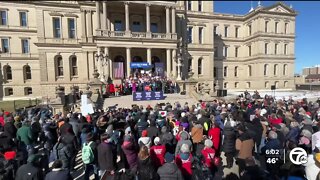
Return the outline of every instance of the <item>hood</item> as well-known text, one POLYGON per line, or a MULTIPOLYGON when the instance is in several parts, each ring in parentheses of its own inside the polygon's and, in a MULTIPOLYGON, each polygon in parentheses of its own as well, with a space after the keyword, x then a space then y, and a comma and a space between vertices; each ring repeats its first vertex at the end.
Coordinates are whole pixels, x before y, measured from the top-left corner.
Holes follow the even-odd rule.
POLYGON ((181 131, 180 136, 181 140, 188 140, 189 138, 189 134, 185 131, 181 131))

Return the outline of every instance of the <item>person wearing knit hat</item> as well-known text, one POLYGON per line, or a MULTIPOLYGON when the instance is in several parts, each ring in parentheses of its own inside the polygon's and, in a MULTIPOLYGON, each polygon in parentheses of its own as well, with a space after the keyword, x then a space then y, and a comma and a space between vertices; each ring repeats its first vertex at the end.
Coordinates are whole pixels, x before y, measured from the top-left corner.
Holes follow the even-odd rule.
POLYGON ((203 160, 206 165, 211 171, 212 175, 214 176, 213 172, 214 168, 213 160, 215 156, 216 153, 214 149, 212 148, 213 144, 211 140, 210 139, 206 139, 204 143, 205 147, 204 148, 201 152, 202 155, 204 159, 203 160))
POLYGON ((138 143, 140 146, 140 147, 144 145, 148 147, 149 150, 151 146, 152 141, 151 143, 151 139, 152 138, 148 137, 148 133, 147 130, 143 130, 142 132, 142 136, 138 139, 138 143))
POLYGON ((192 175, 192 163, 191 158, 192 160, 192 154, 190 152, 190 148, 188 144, 182 144, 179 155, 178 153, 176 157, 176 163, 181 170, 184 177, 184 179, 192 179, 190 178, 192 175))
POLYGON ((38 163, 40 157, 37 155, 33 154, 28 157, 27 164, 25 164, 19 167, 16 173, 16 177, 15 180, 33 179, 44 179, 43 175, 42 170, 41 168, 38 168, 36 164, 38 163))

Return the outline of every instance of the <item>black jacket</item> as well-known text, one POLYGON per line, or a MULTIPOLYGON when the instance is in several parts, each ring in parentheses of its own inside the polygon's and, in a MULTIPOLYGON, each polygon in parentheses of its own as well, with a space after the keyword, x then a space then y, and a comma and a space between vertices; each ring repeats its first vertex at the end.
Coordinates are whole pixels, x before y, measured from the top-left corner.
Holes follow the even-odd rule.
POLYGON ((22 165, 17 171, 16 175, 16 179, 14 180, 43 180, 41 169, 36 167, 31 163, 29 163, 22 165))
POLYGON ((13 122, 11 120, 10 122, 6 122, 4 126, 4 133, 11 139, 16 137, 16 133, 17 131, 16 127, 15 127, 13 122))
POLYGON ((151 126, 147 128, 147 133, 149 138, 150 136, 151 140, 152 144, 153 144, 154 139, 160 135, 160 133, 159 129, 155 126, 151 126))
POLYGON ((115 153, 114 152, 114 147, 112 143, 105 143, 103 142, 99 144, 97 148, 98 156, 98 162, 100 170, 105 170, 110 171, 115 170, 115 166, 116 160, 115 158, 117 158, 115 153))
POLYGON ((142 160, 138 159, 138 176, 139 180, 158 180, 159 178, 159 177, 153 164, 150 157, 146 158, 148 159, 142 160))
POLYGON ((73 179, 72 176, 71 176, 69 171, 65 169, 53 169, 52 171, 48 173, 45 177, 45 180, 71 180, 73 179))
POLYGON ((172 163, 166 163, 159 167, 159 168, 157 172, 160 177, 160 180, 182 180, 184 179, 180 170, 176 164, 172 163))
POLYGON ((0 134, 0 151, 5 151, 9 150, 14 147, 14 143, 10 137, 6 134, 2 132, 0 134))
POLYGON ((223 151, 226 153, 232 153, 236 151, 235 146, 236 137, 236 133, 233 127, 226 126, 223 131, 224 137, 223 146, 222 144, 223 148, 223 151))

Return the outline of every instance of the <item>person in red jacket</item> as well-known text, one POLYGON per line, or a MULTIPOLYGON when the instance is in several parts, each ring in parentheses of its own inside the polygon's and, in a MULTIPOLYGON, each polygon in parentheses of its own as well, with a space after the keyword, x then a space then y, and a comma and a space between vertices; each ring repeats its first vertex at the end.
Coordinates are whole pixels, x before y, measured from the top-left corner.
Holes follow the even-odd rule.
POLYGON ((269 120, 269 121, 271 125, 271 126, 278 125, 284 121, 281 120, 283 119, 276 116, 278 115, 274 114, 271 114, 271 115, 268 120, 269 120))
POLYGON ((193 158, 191 153, 190 152, 190 148, 188 144, 183 144, 181 147, 181 153, 180 153, 176 156, 176 160, 175 160, 177 165, 181 171, 183 176, 185 180, 191 180, 192 178, 192 168, 193 158))
POLYGON ((164 161, 164 157, 166 152, 166 148, 165 145, 160 144, 160 139, 159 137, 155 137, 154 142, 155 145, 150 148, 150 154, 152 161, 157 169, 158 167, 162 166, 165 162, 164 161))
POLYGON ((214 177, 214 171, 215 167, 214 164, 215 150, 212 148, 213 144, 211 140, 210 139, 206 139, 204 143, 205 147, 204 148, 201 152, 202 156, 203 156, 202 160, 204 165, 209 168, 210 172, 211 172, 213 177, 214 177))
POLYGON ((220 146, 221 134, 221 129, 219 128, 219 124, 216 122, 214 122, 211 129, 208 132, 208 134, 209 140, 210 138, 213 144, 213 147, 218 154, 220 146))

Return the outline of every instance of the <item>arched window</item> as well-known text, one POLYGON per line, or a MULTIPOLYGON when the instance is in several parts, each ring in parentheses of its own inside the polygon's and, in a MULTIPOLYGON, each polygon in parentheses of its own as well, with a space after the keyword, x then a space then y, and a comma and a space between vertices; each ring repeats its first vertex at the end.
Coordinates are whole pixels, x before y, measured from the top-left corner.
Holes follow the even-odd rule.
POLYGON ((25 87, 24 90, 24 94, 27 95, 31 95, 32 93, 32 88, 30 87, 25 87))
POLYGON ((283 75, 287 75, 287 64, 284 64, 283 67, 283 75))
POLYGON ((4 73, 4 79, 7 80, 12 80, 12 71, 11 66, 7 65, 6 66, 5 65, 3 69, 4 73))
POLYGON ((245 83, 247 84, 247 88, 251 88, 251 83, 249 82, 245 83))
POLYGON ((217 77, 217 69, 218 68, 214 67, 214 77, 217 77))
POLYGON ((234 70, 234 76, 237 77, 238 75, 238 66, 236 66, 234 70))
POLYGON ((9 96, 13 95, 13 88, 9 87, 6 87, 5 90, 5 96, 9 96))
POLYGON ((61 56, 57 56, 56 59, 56 66, 55 64, 56 68, 56 76, 61 77, 64 75, 63 68, 63 60, 61 56))
POLYGON ((252 66, 250 65, 248 65, 248 75, 249 77, 252 76, 252 66))
POLYGON ((228 83, 226 81, 224 84, 224 88, 228 88, 228 83))
POLYGON ((202 60, 204 59, 200 58, 198 60, 198 74, 202 74, 202 60))
POLYGON ((267 80, 265 83, 265 88, 269 88, 269 82, 267 80))
POLYGON ((274 74, 275 76, 278 75, 278 65, 276 63, 274 66, 274 74))
POLYGON ((31 67, 29 65, 25 65, 23 68, 24 72, 24 79, 27 80, 31 80, 32 78, 31 71, 31 67))
POLYGON ((77 61, 77 57, 76 56, 72 56, 70 59, 70 72, 71 76, 78 76, 78 72, 77 61))
POLYGON ((237 82, 235 82, 235 88, 238 88, 239 83, 237 82))
MULTIPOLYGON (((113 77, 116 79, 120 79, 124 78, 124 63, 125 61, 123 56, 119 55, 114 58, 113 67, 113 77)), ((136 60, 140 60, 140 59, 136 59, 136 60)), ((140 56, 141 59, 142 60, 142 59, 140 56)), ((139 62, 141 61, 137 61, 139 62)))
POLYGON ((275 87, 278 88, 279 88, 279 82, 277 80, 275 83, 275 87))
POLYGON ((265 64, 264 67, 264 76, 267 76, 268 72, 268 64, 265 64))
POLYGON ((226 71, 228 71, 228 67, 226 65, 224 68, 224 77, 227 77, 228 72, 226 71))
POLYGON ((288 86, 288 81, 284 81, 284 87, 287 88, 288 86))

